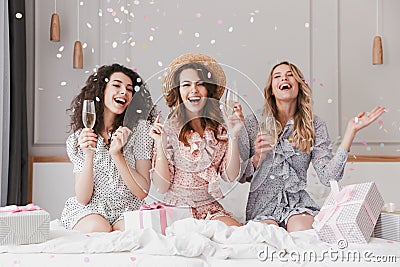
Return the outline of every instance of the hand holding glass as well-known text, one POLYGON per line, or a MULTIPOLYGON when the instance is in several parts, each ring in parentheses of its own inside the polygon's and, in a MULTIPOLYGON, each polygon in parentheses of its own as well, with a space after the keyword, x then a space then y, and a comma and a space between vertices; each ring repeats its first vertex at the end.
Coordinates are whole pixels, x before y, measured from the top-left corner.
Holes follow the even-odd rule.
POLYGON ((272 142, 269 146, 274 147, 276 143, 278 138, 277 134, 277 130, 276 123, 275 119, 272 114, 265 116, 263 124, 264 124, 262 128, 262 132, 271 138, 272 142))
MULTIPOLYGON (((229 125, 229 121, 228 117, 234 113, 234 108, 235 102, 238 102, 239 100, 237 93, 227 88, 227 92, 226 93, 224 106, 223 111, 224 114, 223 115, 225 122, 226 129, 229 130, 228 123, 229 125)), ((228 139, 229 135, 229 133, 226 134, 222 135, 219 138, 228 139)))
MULTIPOLYGON (((93 128, 93 127, 95 124, 96 119, 95 106, 94 100, 84 100, 83 103, 82 113, 82 117, 83 125, 87 128, 93 128)), ((95 148, 91 148, 89 149, 93 149, 95 148)))

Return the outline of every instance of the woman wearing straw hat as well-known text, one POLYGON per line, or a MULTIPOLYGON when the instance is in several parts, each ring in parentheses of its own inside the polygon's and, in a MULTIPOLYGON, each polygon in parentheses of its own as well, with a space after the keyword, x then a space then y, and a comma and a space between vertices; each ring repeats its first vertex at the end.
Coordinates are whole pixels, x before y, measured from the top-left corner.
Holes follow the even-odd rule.
POLYGON ((158 117, 150 131, 150 136, 155 140, 156 152, 154 158, 154 167, 151 177, 159 192, 166 193, 164 200, 167 204, 178 206, 182 205, 191 207, 193 217, 197 219, 212 219, 219 220, 229 225, 241 225, 216 200, 223 197, 218 180, 219 175, 226 180, 233 181, 239 176, 240 162, 237 137, 243 125, 242 109, 239 103, 235 103, 233 114, 229 116, 225 116, 226 128, 222 126, 224 121, 220 107, 219 100, 224 93, 226 81, 224 72, 219 64, 209 56, 190 53, 181 56, 172 61, 163 77, 162 88, 167 104, 172 111, 163 125, 158 117), (223 136, 230 136, 224 140, 223 136))

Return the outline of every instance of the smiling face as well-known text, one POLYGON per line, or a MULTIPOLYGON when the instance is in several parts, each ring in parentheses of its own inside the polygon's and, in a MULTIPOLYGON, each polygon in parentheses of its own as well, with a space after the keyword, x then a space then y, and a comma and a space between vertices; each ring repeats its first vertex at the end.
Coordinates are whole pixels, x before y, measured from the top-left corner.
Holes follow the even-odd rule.
POLYGON ((276 101, 291 101, 296 100, 298 95, 299 89, 299 84, 291 70, 290 66, 285 64, 281 64, 274 69, 272 73, 272 93, 275 97, 276 101))
POLYGON ((132 80, 128 76, 121 72, 116 72, 110 75, 109 81, 106 86, 104 93, 104 104, 105 102, 104 112, 108 111, 116 115, 122 114, 125 110, 131 101, 133 96, 133 91, 132 80))
POLYGON ((196 69, 185 69, 180 73, 179 78, 180 83, 179 84, 179 92, 184 105, 186 109, 189 114, 198 115, 205 105, 207 101, 208 92, 205 86, 204 81, 201 80, 196 69))

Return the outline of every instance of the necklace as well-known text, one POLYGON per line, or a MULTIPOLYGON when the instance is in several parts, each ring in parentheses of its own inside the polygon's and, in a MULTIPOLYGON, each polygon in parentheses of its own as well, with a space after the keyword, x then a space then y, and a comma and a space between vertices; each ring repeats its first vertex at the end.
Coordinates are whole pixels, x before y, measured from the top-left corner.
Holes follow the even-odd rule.
POLYGON ((112 134, 113 133, 112 130, 111 128, 111 130, 107 130, 105 134, 108 138, 104 138, 104 142, 107 149, 111 148, 110 147, 112 134))

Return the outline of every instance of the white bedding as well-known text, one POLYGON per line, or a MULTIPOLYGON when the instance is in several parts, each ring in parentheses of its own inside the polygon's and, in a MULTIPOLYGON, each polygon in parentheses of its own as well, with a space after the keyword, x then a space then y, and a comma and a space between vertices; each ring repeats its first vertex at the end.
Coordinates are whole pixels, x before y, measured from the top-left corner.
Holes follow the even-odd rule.
POLYGON ((347 249, 339 249, 337 244, 329 245, 318 240, 313 230, 289 234, 281 228, 253 222, 241 227, 228 227, 218 221, 203 221, 191 219, 185 219, 174 223, 171 227, 167 228, 167 236, 159 235, 151 229, 132 231, 105 233, 82 234, 76 231, 69 231, 64 229, 57 220, 51 222, 50 240, 44 243, 39 244, 16 246, 0 246, 0 266, 148 266, 261 266, 272 265, 281 266, 289 264, 298 266, 299 257, 307 256, 306 260, 300 259, 301 265, 310 264, 308 254, 317 255, 319 261, 311 260, 312 265, 351 264, 376 265, 377 260, 389 262, 384 266, 395 266, 400 265, 400 243, 376 238, 372 238, 368 245, 348 244, 347 249), (349 254, 361 258, 348 259, 349 254))

